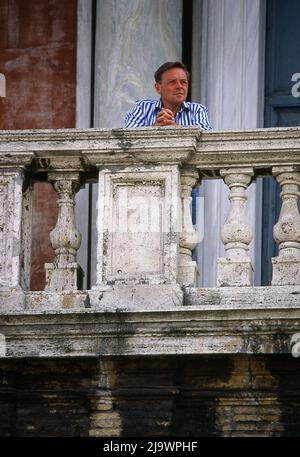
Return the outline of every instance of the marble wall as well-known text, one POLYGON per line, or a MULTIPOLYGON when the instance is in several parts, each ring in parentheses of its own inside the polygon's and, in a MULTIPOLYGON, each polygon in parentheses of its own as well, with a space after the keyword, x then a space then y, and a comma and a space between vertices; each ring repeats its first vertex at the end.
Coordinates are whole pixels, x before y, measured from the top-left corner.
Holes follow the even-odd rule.
POLYGON ((157 97, 153 87, 154 83, 154 72, 164 61, 181 60, 182 35, 181 31, 182 15, 182 0, 170 0, 166 1, 156 0, 98 0, 97 9, 96 54, 95 93, 95 126, 111 128, 122 127, 125 114, 137 99, 157 97))

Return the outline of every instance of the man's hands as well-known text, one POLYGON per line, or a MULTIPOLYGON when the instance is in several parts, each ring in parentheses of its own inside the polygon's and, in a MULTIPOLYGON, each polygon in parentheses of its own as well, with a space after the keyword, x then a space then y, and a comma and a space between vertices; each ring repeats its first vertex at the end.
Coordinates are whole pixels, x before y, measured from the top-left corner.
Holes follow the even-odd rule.
POLYGON ((160 112, 159 112, 157 116, 156 121, 153 125, 154 126, 161 126, 176 125, 175 120, 173 112, 169 109, 162 108, 160 112))

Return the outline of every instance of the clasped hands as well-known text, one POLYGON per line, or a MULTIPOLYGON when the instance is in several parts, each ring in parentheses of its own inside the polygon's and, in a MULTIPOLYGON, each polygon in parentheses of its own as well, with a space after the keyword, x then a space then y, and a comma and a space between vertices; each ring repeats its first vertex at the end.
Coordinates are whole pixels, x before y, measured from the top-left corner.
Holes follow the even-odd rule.
POLYGON ((163 126, 174 125, 176 124, 173 112, 170 109, 162 108, 158 114, 156 120, 156 122, 152 125, 157 126, 163 126))

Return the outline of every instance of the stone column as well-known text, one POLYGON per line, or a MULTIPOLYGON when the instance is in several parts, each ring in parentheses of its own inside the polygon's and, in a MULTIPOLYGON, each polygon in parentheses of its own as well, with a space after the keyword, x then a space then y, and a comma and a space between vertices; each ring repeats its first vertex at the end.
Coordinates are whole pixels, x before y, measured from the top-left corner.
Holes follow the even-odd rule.
POLYGON ((230 210, 224 225, 221 230, 221 237, 224 244, 226 257, 218 259, 218 286, 248 286, 252 285, 252 270, 251 261, 249 255, 249 245, 252 238, 252 231, 247 219, 245 212, 245 207, 246 197, 245 190, 249 184, 254 173, 252 168, 246 169, 221 169, 220 173, 230 190, 229 201, 230 199, 230 210))
POLYGON ((45 264, 46 272, 46 291, 57 292, 68 291, 73 290, 78 288, 78 279, 80 271, 80 267, 76 260, 76 255, 81 243, 81 235, 77 229, 75 223, 74 206, 75 208, 75 193, 80 189, 80 173, 76 172, 49 172, 48 179, 52 184, 58 195, 58 200, 59 212, 56 227, 51 231, 50 236, 51 243, 55 252, 55 258, 54 262, 45 264))
POLYGON ((300 168, 291 166, 289 167, 274 167, 272 171, 282 189, 281 193, 282 205, 278 222, 273 229, 274 239, 278 245, 279 251, 278 257, 272 258, 273 270, 273 274, 272 285, 300 285, 300 217, 297 202, 299 197, 300 175, 300 168))
POLYGON ((196 286, 197 274, 198 270, 196 262, 192 260, 192 250, 197 246, 197 233, 192 224, 191 203, 192 199, 191 192, 192 187, 197 183, 198 177, 197 171, 194 169, 186 168, 181 173, 181 198, 182 202, 181 223, 181 231, 179 237, 179 255, 178 278, 179 283, 184 286, 196 286))

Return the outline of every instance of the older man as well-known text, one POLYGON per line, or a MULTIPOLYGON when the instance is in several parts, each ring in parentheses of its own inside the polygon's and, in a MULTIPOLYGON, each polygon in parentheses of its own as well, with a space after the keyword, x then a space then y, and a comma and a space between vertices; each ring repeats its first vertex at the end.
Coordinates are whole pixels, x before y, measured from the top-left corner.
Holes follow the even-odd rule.
POLYGON ((207 108, 199 103, 186 102, 186 98, 188 93, 189 81, 189 74, 185 65, 180 62, 165 62, 155 73, 155 89, 160 96, 160 100, 141 100, 137 101, 134 107, 125 117, 124 128, 152 126, 169 126, 173 125, 196 126, 204 130, 210 130, 211 128, 208 119, 207 112, 207 108))

